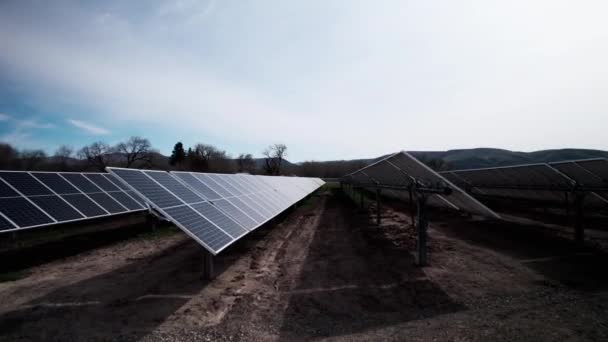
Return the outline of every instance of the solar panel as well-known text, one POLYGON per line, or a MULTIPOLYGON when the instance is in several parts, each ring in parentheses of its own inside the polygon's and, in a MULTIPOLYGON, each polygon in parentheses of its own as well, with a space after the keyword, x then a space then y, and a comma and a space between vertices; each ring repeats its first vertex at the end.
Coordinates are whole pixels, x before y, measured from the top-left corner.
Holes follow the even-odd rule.
POLYGON ((121 179, 127 184, 144 197, 159 208, 164 208, 182 205, 184 203, 162 187, 152 179, 148 177, 139 170, 128 169, 110 168, 111 172, 121 179))
POLYGON ((136 210, 143 209, 143 206, 141 205, 128 195, 126 193, 122 192, 108 192, 108 195, 121 204, 121 205, 129 210, 136 210))
POLYGON ((14 223, 20 227, 37 226, 56 222, 23 197, 15 197, 13 198, 0 198, 0 207, 3 214, 14 223))
POLYGON ((78 194, 81 192, 69 183, 57 173, 52 173, 42 172, 40 173, 32 173, 32 175, 49 188, 56 193, 61 195, 64 194, 78 194))
POLYGON ((102 192, 102 190, 87 179, 81 174, 77 173, 58 173, 60 175, 74 186, 84 193, 93 193, 102 192))
POLYGON ((101 189, 107 192, 118 191, 120 191, 120 189, 101 174, 91 174, 87 173, 82 175, 86 177, 86 178, 97 186, 101 189))
POLYGON ((110 213, 114 214, 124 212, 128 210, 121 205, 106 193, 91 193, 87 194, 90 198, 96 202, 106 210, 110 213))
POLYGON ((185 172, 172 172, 172 174, 176 176, 183 182, 189 186, 207 199, 211 200, 220 199, 221 195, 214 191, 193 175, 189 173, 185 172))
POLYGON ((68 202, 82 213, 87 217, 91 218, 99 216, 108 215, 109 213, 96 203, 86 196, 82 194, 69 194, 67 195, 62 195, 61 197, 68 202))
POLYGON ((58 196, 54 195, 48 196, 39 196, 29 197, 31 201, 35 203, 39 208, 43 210, 57 221, 66 221, 85 218, 82 214, 81 214, 66 202, 58 196))
POLYGON ((15 189, 25 196, 50 195, 53 193, 33 177, 30 174, 22 172, 0 172, 0 178, 1 178, 15 189))
POLYGON ((191 207, 197 211, 210 221, 220 227, 231 236, 236 239, 242 236, 248 231, 235 221, 226 215, 217 208, 208 202, 201 203, 193 204, 191 207))
POLYGON ((2 216, 0 214, 0 231, 12 230, 12 229, 16 228, 15 226, 2 216))
POLYGON ((201 197, 174 178, 168 173, 163 171, 142 171, 147 175, 152 178, 166 189, 172 193, 186 203, 195 203, 200 202, 206 200, 201 197))
POLYGON ((73 173, 10 171, 0 171, 0 198, 4 199, 0 204, 0 231, 17 230, 82 220, 145 209, 141 205, 107 178, 103 173, 92 173, 84 175, 77 173, 73 173), (101 187, 95 185, 89 179, 99 183, 101 187), (114 190, 106 193, 102 188, 114 190))
MULTIPOLYGON (((460 210, 489 217, 499 218, 500 216, 465 192, 460 188, 407 153, 402 151, 389 156, 347 175, 357 183, 362 184, 380 184, 397 188, 406 188, 417 182, 423 183, 428 187, 436 187, 449 186, 452 190, 451 194, 442 196, 435 194, 429 196, 429 204, 433 204, 451 209, 456 208, 460 210)), ((403 196, 409 195, 402 191, 396 191, 403 193, 403 196)))
POLYGON ((176 207, 170 208, 164 210, 167 214, 196 239, 200 243, 209 248, 214 254, 217 253, 230 244, 233 240, 230 236, 215 226, 209 221, 202 216, 193 209, 185 205, 176 207))
POLYGON ((234 205, 224 199, 214 200, 213 204, 220 208, 222 211, 226 213, 238 222, 244 227, 249 230, 253 230, 258 224, 255 220, 250 217, 244 212, 234 205))
POLYGON ((20 195, 8 185, 2 181, 0 181, 0 197, 16 197, 20 195))

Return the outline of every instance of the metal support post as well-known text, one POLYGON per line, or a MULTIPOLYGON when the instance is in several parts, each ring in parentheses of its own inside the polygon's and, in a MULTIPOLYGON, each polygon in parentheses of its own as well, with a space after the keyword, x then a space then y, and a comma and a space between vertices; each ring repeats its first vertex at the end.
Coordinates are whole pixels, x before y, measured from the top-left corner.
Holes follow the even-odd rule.
POLYGON ((411 188, 408 192, 409 192, 409 204, 410 214, 411 224, 414 225, 415 225, 415 214, 416 216, 415 210, 415 206, 413 200, 413 192, 411 188))
POLYGON ((377 188, 376 191, 376 219, 377 225, 380 225, 381 223, 381 198, 380 200, 381 194, 381 189, 377 188))
POLYGON ((427 266, 427 231, 428 223, 426 215, 426 203, 427 199, 424 194, 417 194, 417 222, 416 226, 417 230, 417 253, 416 264, 419 266, 427 266))
POLYGON ((585 196, 583 192, 576 192, 575 195, 575 208, 576 212, 575 229, 575 240, 578 242, 584 242, 584 198, 585 196))
POLYGON ((360 192, 360 205, 363 210, 364 208, 364 197, 363 190, 361 187, 360 192))
POLYGON ((203 278, 206 280, 210 280, 214 278, 214 257, 211 253, 206 250, 203 250, 203 278))

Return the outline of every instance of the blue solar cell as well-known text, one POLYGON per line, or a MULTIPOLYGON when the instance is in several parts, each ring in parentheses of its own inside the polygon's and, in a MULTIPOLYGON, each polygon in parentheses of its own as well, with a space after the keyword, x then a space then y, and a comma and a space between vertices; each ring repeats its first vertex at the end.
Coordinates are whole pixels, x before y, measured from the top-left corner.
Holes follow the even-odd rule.
POLYGON ((109 212, 115 214, 113 213, 118 213, 128 211, 124 208, 117 202, 105 193, 91 193, 87 195, 97 203, 109 212))
POLYGON ((37 180, 29 174, 24 172, 1 172, 0 177, 3 179, 13 187, 26 196, 45 195, 50 195, 53 193, 44 186, 37 180))
POLYGON ((115 169, 111 169, 111 172, 115 174, 115 176, 119 177, 128 184, 144 196, 154 204, 161 208, 165 208, 174 206, 183 205, 183 202, 163 188, 139 170, 115 169))
POLYGON ((247 230, 242 227, 234 220, 223 213, 210 203, 208 202, 199 203, 191 205, 192 207, 210 221, 234 238, 238 238, 247 233, 247 230))
POLYGON ((131 210, 136 210, 143 209, 143 207, 123 192, 108 192, 108 196, 109 195, 128 209, 131 210))
POLYGON ((232 238, 228 235, 216 227, 194 210, 184 205, 182 206, 166 209, 163 211, 168 215, 185 229, 195 236, 206 245, 215 253, 217 252, 232 242, 232 238))
POLYGON ((237 197, 233 197, 226 200, 228 200, 228 201, 243 211, 250 217, 256 221, 259 224, 265 221, 266 219, 261 215, 253 209, 238 198, 237 197))
POLYGON ((63 198, 75 207, 81 212, 88 217, 94 217, 98 216, 107 215, 109 214, 104 210, 97 204, 83 194, 70 194, 60 196, 63 198))
POLYGON ((0 231, 3 231, 18 228, 11 223, 3 217, 1 215, 0 218, 0 231))
POLYGON ((236 188, 233 184, 229 183, 224 176, 215 174, 208 174, 207 176, 211 178, 223 187, 234 196, 239 196, 244 194, 244 191, 241 190, 236 188))
POLYGON ((0 198, 0 211, 7 217, 21 228, 51 223, 55 222, 24 198, 20 197, 18 198, 0 198))
POLYGON ((81 192, 70 184, 63 178, 56 173, 32 173, 33 176, 43 183, 48 187, 58 194, 77 194, 81 192))
POLYGON ((194 203, 204 201, 206 200, 192 191, 170 175, 168 172, 143 171, 144 173, 152 178, 163 186, 183 201, 187 203, 194 203))
POLYGON ((21 196, 8 185, 1 180, 0 181, 0 197, 18 197, 21 196))
POLYGON ((212 200, 221 198, 221 195, 214 191, 191 174, 189 173, 183 173, 171 173, 183 181, 200 194, 207 198, 207 199, 212 200))
POLYGON ((207 175, 205 174, 196 173, 198 174, 193 174, 194 176, 215 192, 221 195, 219 198, 224 197, 229 197, 233 196, 231 193, 222 187, 216 182, 207 175))
POLYGON ((34 203, 48 214, 58 221, 66 221, 85 218, 83 216, 70 206, 64 201, 56 195, 52 195, 48 196, 41 196, 29 197, 34 203))
POLYGON ((103 190, 107 192, 112 191, 119 191, 120 189, 115 185, 109 181, 101 174, 83 174, 87 179, 96 185, 103 190))
POLYGON ((239 199, 255 210, 263 217, 263 221, 264 221, 273 216, 271 212, 270 212, 266 209, 259 203, 258 203, 248 196, 242 196, 237 198, 239 198, 239 199))
POLYGON ((114 176, 110 174, 103 174, 104 177, 113 184, 120 188, 121 190, 125 191, 130 190, 128 186, 127 186, 114 176))
POLYGON ((143 207, 141 208, 147 208, 147 205, 145 200, 134 192, 132 191, 125 191, 125 193, 129 195, 131 197, 139 204, 143 207))
POLYGON ((66 179, 75 186, 81 191, 88 194, 91 193, 102 192, 102 190, 96 186, 82 175, 75 173, 60 173, 60 175, 66 179))
POLYGON ((217 200, 213 201, 214 206, 215 205, 234 219, 241 224, 241 225, 249 230, 251 230, 256 227, 258 223, 225 199, 220 199, 222 200, 217 200))

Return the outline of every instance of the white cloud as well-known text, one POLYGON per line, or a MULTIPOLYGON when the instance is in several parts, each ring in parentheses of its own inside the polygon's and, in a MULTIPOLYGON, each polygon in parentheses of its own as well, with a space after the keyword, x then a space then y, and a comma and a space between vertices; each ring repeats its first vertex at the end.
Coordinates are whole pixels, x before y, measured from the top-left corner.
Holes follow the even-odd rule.
POLYGON ((12 117, 6 114, 2 113, 0 113, 0 121, 7 121, 12 119, 12 117))
POLYGON ((68 119, 67 122, 76 127, 85 131, 90 134, 95 135, 107 135, 111 133, 109 130, 94 125, 80 120, 68 119))
MULTIPOLYGON (((294 159, 369 157, 403 149, 437 149, 491 146, 523 150, 564 147, 608 148, 603 130, 608 124, 608 66, 607 26, 604 20, 605 2, 584 1, 575 5, 567 1, 500 1, 472 0, 460 2, 425 1, 331 2, 237 2, 197 2, 186 0, 134 11, 117 11, 115 5, 98 11, 83 7, 24 9, 24 16, 39 15, 41 20, 26 20, 0 12, 0 38, 5 48, 0 51, 0 64, 59 105, 68 104, 96 112, 95 122, 127 130, 141 123, 161 127, 167 136, 183 130, 199 137, 229 141, 234 145, 264 145, 277 141, 286 142, 294 159)), ((94 135, 110 134, 109 130, 89 124, 85 118, 68 122, 94 135)))

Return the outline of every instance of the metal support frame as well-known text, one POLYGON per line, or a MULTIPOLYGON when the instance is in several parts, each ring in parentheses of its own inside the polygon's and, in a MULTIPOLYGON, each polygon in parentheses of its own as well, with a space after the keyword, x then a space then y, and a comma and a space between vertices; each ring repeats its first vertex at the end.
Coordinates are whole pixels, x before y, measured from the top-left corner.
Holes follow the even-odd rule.
POLYGON ((414 225, 415 225, 416 208, 414 204, 413 197, 413 190, 410 188, 408 192, 409 194, 409 208, 411 224, 414 225))
POLYGON ((427 266, 427 230, 428 226, 427 215, 427 196, 420 192, 417 196, 417 222, 416 226, 417 230, 417 245, 416 264, 419 266, 427 266))
POLYGON ((205 250, 203 250, 203 279, 207 280, 211 280, 215 278, 214 269, 214 257, 209 251, 205 250))
POLYGON ((581 192, 575 192, 574 197, 575 195, 575 208, 576 212, 575 225, 575 240, 578 242, 584 242, 584 205, 585 193, 581 192))
POLYGON ((380 188, 376 188, 376 221, 377 225, 380 225, 381 223, 381 198, 380 200, 381 194, 381 190, 380 188))

